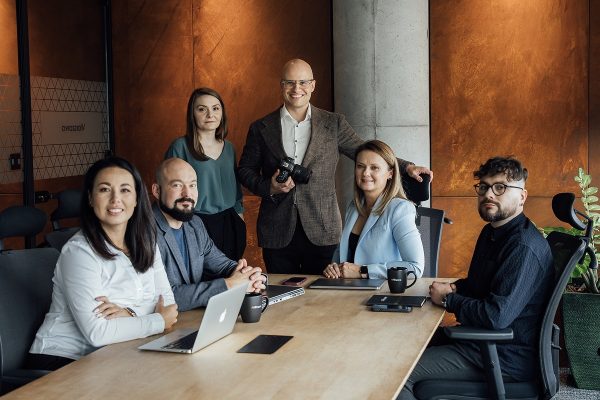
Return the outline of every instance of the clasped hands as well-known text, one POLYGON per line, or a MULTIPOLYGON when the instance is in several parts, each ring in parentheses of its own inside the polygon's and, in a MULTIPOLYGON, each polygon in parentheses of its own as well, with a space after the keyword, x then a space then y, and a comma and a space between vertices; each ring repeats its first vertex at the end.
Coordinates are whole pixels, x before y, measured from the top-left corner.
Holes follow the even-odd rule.
POLYGON ((447 295, 456 291, 456 286, 452 283, 440 282, 434 281, 429 287, 429 295, 433 303, 437 305, 442 306, 442 301, 447 295))
POLYGON ((240 259, 235 269, 225 281, 228 288, 231 288, 248 281, 248 292, 260 292, 266 288, 266 276, 262 275, 262 270, 258 267, 254 267, 248 266, 246 259, 240 259))
POLYGON ((324 269, 323 274, 326 278, 334 279, 343 278, 361 278, 360 269, 360 265, 348 262, 344 262, 339 264, 335 263, 330 264, 324 269))

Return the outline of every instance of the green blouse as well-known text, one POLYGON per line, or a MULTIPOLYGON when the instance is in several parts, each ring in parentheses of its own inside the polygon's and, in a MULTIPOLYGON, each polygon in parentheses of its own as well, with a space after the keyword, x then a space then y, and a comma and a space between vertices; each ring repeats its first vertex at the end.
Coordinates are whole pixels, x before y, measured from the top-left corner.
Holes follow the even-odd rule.
POLYGON ((233 207, 238 214, 243 212, 241 187, 236 178, 235 172, 236 164, 235 150, 231 142, 225 140, 223 150, 219 157, 215 159, 210 158, 205 161, 198 161, 189 151, 184 137, 180 137, 171 144, 165 155, 165 159, 173 157, 181 158, 186 161, 193 167, 197 174, 198 200, 195 206, 196 212, 204 214, 214 214, 233 207))

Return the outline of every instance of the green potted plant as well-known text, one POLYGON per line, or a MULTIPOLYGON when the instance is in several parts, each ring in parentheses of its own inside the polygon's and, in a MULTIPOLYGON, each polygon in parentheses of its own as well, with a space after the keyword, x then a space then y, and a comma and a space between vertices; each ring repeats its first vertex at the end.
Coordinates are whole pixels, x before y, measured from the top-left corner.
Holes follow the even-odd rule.
MULTIPOLYGON (((583 262, 576 267, 571 276, 571 282, 567 287, 562 300, 562 309, 565 343, 573 377, 578 388, 600 390, 600 283, 598 277, 598 269, 589 268, 590 258, 587 254, 583 262)), ((591 185, 592 177, 579 168, 578 173, 574 178, 581 190, 581 200, 585 209, 585 213, 593 222, 593 235, 589 245, 599 261, 600 259, 600 209, 599 199, 597 196, 598 188, 591 185)), ((552 227, 553 228, 542 228, 545 234, 555 230, 577 234, 583 233, 573 228, 569 229, 552 227)))

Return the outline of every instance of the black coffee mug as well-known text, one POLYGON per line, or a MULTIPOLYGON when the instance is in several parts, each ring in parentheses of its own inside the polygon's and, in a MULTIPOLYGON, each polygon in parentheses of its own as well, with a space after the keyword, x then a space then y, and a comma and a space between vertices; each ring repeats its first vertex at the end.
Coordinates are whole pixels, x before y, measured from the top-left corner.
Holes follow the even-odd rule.
POLYGON ((269 303, 268 297, 264 296, 260 293, 248 293, 246 294, 240 310, 240 314, 243 322, 248 323, 254 323, 259 321, 262 313, 265 311, 269 303))
POLYGON ((407 268, 403 267, 393 267, 387 270, 388 281, 388 285, 391 293, 404 293, 405 290, 411 287, 416 283, 417 279, 416 275, 414 271, 407 271, 407 268), (411 273, 414 277, 413 282, 409 285, 407 285, 407 278, 411 273))

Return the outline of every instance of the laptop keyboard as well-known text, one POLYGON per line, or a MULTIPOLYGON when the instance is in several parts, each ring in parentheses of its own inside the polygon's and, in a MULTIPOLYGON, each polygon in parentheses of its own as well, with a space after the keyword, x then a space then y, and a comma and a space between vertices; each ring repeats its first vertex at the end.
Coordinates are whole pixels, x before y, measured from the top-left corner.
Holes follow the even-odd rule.
POLYGON ((198 332, 199 331, 195 331, 190 334, 183 337, 162 347, 164 349, 192 349, 194 345, 198 332))

